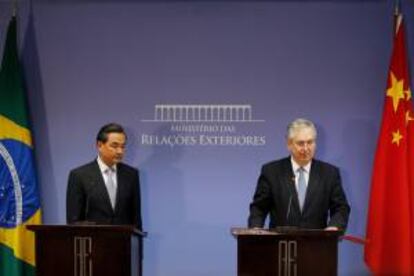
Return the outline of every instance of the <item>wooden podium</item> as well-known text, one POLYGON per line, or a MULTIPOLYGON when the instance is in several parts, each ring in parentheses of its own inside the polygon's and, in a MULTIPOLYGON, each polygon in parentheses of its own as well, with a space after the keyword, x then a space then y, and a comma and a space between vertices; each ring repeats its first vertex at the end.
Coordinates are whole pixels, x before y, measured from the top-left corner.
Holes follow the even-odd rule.
POLYGON ((142 255, 142 239, 145 234, 131 226, 97 225, 28 225, 27 228, 35 233, 36 255, 36 275, 47 276, 51 275, 68 276, 83 276, 106 275, 129 276, 141 275, 142 271, 141 265, 142 255), (137 264, 132 267, 131 264, 137 264))
POLYGON ((266 230, 260 229, 232 228, 231 233, 237 240, 238 244, 237 248, 238 262, 238 276, 303 276, 308 275, 329 276, 333 276, 337 275, 337 249, 338 239, 342 233, 341 231, 308 230, 302 229, 266 230))

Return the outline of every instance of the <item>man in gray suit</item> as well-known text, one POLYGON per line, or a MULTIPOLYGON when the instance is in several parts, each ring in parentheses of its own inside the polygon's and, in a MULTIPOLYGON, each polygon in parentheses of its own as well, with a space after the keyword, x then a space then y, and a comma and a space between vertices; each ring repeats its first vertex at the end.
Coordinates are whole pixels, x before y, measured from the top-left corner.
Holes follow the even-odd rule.
POLYGON ((252 228, 263 228, 267 215, 270 215, 269 228, 273 228, 281 226, 292 226, 310 229, 338 230, 345 231, 348 221, 350 210, 341 182, 339 169, 333 165, 314 159, 316 144, 317 132, 313 123, 305 119, 297 119, 289 124, 287 131, 287 147, 291 156, 263 165, 254 196, 250 208, 250 214, 248 220, 248 226, 252 228))
POLYGON ((127 138, 123 128, 119 124, 112 123, 104 126, 98 132, 96 142, 98 155, 96 159, 89 163, 71 171, 69 175, 67 191, 67 223, 73 223, 86 221, 100 224, 129 225, 133 225, 142 230, 140 203, 140 196, 139 177, 138 170, 121 162, 124 155, 126 142, 127 138))

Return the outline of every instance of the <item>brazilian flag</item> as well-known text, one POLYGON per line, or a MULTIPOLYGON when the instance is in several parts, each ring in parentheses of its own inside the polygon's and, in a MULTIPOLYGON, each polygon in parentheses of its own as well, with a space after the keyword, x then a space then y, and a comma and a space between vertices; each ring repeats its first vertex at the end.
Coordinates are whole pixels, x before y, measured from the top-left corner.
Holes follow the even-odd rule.
POLYGON ((29 224, 40 224, 41 220, 40 204, 34 162, 33 147, 29 125, 28 115, 20 65, 18 61, 16 19, 14 16, 9 23, 0 72, 0 276, 29 275, 35 275, 35 257, 34 234, 24 227, 29 224))

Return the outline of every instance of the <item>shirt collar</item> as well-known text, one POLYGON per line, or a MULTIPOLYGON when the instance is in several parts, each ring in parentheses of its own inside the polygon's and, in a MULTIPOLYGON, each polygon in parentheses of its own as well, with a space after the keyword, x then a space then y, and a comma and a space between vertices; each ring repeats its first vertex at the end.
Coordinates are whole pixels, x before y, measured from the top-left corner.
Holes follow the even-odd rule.
MULTIPOLYGON (((290 161, 291 159, 292 168, 294 173, 298 172, 297 171, 301 166, 294 160, 292 156, 291 155, 290 161)), ((308 173, 310 172, 311 165, 312 163, 312 159, 307 165, 303 166, 304 171, 308 173)))
POLYGON ((110 169, 114 171, 115 173, 116 171, 116 165, 114 165, 111 167, 110 167, 103 162, 99 155, 98 154, 97 161, 98 165, 102 174, 106 173, 107 170, 110 169))

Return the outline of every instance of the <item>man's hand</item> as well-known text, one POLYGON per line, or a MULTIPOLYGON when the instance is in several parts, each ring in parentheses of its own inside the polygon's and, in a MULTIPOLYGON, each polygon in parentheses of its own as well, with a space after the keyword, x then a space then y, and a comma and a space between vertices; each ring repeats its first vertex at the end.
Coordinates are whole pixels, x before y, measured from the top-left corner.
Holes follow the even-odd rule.
POLYGON ((338 227, 334 226, 331 226, 327 227, 323 230, 328 231, 337 231, 340 229, 338 227))

